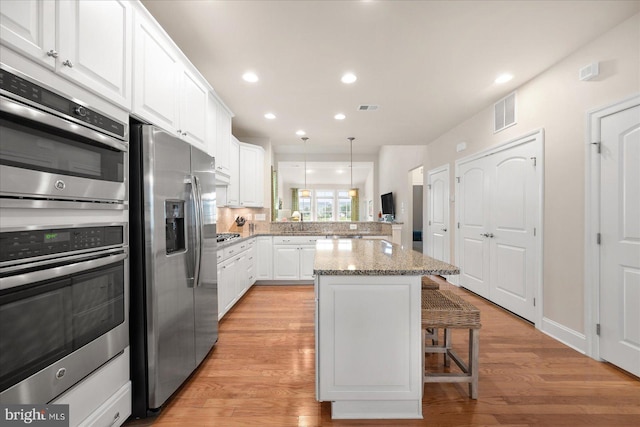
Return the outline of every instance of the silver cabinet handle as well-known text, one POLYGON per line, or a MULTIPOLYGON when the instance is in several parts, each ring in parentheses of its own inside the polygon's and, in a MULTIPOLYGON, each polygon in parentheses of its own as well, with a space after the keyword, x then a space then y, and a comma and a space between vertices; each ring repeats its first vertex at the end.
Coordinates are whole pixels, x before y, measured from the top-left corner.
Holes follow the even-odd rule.
POLYGON ((187 136, 187 132, 182 132, 183 137, 184 136, 187 136))
POLYGON ((493 238, 494 237, 493 233, 489 233, 488 236, 489 238, 493 238))
POLYGON ((56 50, 51 49, 53 50, 49 50, 46 54, 50 57, 56 58, 60 55, 59 54, 56 50))
POLYGON ((71 61, 69 60, 65 60, 63 63, 63 65, 68 67, 71 68, 73 67, 73 65, 71 61))
POLYGON ((488 238, 492 238, 494 237, 493 233, 481 233, 480 235, 488 238))
POLYGON ((442 228, 442 231, 445 232, 447 231, 447 228, 442 228))

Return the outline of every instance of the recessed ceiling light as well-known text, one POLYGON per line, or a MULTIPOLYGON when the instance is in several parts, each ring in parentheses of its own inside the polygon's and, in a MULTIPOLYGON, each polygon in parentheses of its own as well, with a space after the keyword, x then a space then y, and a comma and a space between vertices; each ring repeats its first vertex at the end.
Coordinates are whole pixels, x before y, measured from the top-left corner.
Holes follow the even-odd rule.
POLYGON ((495 83, 498 84, 500 84, 505 83, 509 81, 513 78, 513 75, 507 73, 503 73, 505 74, 502 74, 495 79, 495 83))
POLYGON ((350 84, 355 82, 357 79, 356 75, 352 73, 347 73, 342 76, 341 81, 346 84, 350 84))
POLYGON ((259 80, 258 76, 255 73, 251 72, 246 72, 242 77, 245 81, 253 83, 257 82, 259 80))
POLYGON ((296 135, 301 136, 305 135, 307 133, 303 130, 298 130, 297 132, 296 130, 296 135))
POLYGON ((276 115, 272 113, 267 113, 263 116, 267 119, 272 120, 276 118, 276 115))
POLYGON ((334 118, 337 120, 343 120, 347 117, 344 114, 340 113, 339 113, 334 116, 334 118))
POLYGON ((338 174, 343 174, 344 172, 345 171, 341 169, 337 169, 336 172, 338 174))

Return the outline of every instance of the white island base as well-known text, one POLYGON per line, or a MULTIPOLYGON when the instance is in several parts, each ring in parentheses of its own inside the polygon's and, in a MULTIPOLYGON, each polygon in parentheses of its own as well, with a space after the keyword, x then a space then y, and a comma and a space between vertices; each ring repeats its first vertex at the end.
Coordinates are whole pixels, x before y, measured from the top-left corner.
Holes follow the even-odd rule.
POLYGON ((327 275, 317 274, 315 281, 316 303, 316 387, 317 401, 332 401, 332 419, 422 419, 422 396, 423 392, 421 346, 421 275, 327 275))

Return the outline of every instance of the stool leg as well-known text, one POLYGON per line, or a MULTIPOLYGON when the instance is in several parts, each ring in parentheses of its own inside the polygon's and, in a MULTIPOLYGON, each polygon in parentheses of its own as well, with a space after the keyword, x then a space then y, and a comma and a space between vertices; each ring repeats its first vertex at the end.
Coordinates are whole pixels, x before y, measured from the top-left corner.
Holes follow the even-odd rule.
POLYGON ((445 327, 444 332, 444 346, 445 350, 444 355, 444 366, 448 367, 450 366, 450 362, 449 351, 451 348, 451 329, 445 327))
POLYGON ((439 345, 438 344, 438 328, 433 328, 432 331, 433 331, 432 333, 434 337, 432 340, 432 344, 435 346, 439 345))
POLYGON ((478 399, 478 390, 479 368, 478 364, 479 354, 479 329, 469 329, 469 370, 471 377, 471 381, 469 384, 469 392, 471 399, 478 399))

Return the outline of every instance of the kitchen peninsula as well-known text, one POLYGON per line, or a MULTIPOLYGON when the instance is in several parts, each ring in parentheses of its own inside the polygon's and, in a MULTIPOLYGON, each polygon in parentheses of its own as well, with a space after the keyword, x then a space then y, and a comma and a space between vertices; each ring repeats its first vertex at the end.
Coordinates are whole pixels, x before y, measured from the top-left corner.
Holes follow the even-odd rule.
POLYGON ((319 240, 316 244, 316 255, 314 264, 316 309, 316 400, 332 402, 332 418, 376 419, 422 418, 421 291, 421 276, 434 274, 445 275, 459 274, 459 268, 383 240, 319 240))

